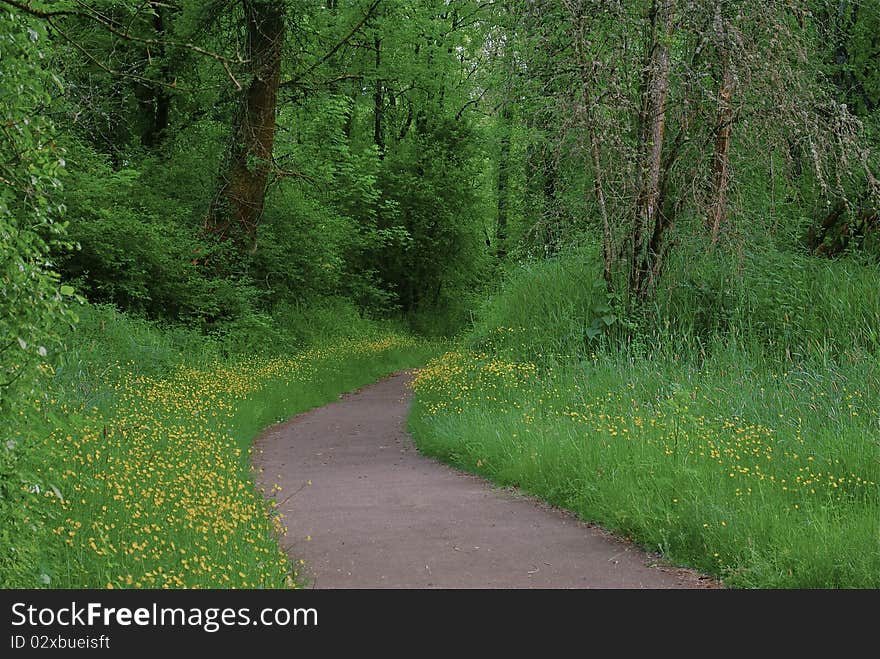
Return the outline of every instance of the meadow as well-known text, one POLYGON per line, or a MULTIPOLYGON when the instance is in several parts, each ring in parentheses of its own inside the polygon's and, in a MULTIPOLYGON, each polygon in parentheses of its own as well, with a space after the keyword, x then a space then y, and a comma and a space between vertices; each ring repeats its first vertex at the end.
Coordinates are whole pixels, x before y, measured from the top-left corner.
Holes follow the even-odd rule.
POLYGON ((410 426, 420 451, 503 485, 519 488, 633 540, 668 561, 718 576, 731 588, 880 588, 880 374, 876 354, 877 301, 871 294, 876 269, 844 261, 828 265, 781 260, 772 271, 797 285, 771 288, 747 279, 727 284, 725 295, 706 295, 719 287, 699 262, 659 297, 653 334, 638 330, 615 314, 582 257, 576 254, 520 270, 487 299, 470 328, 451 344, 415 337, 398 325, 365 320, 346 303, 305 310, 269 325, 235 325, 217 336, 129 317, 103 306, 85 306, 47 389, 4 421, 6 495, 0 506, 5 521, 0 534, 0 582, 4 587, 95 588, 286 588, 304 585, 297 566, 282 549, 283 520, 269 502, 286 494, 274 487, 267 502, 254 486, 249 459, 251 441, 264 428, 402 368, 419 366, 410 426), (773 296, 787 290, 784 310, 773 296), (604 331, 591 341, 598 316, 604 331))
MULTIPOLYGON (((729 310, 703 300, 698 319, 685 298, 694 281, 674 281, 655 325, 668 330, 627 342, 615 323, 595 342, 585 333, 597 313, 605 313, 600 287, 592 286, 579 258, 568 257, 520 271, 485 305, 461 348, 431 361, 414 382, 416 404, 409 424, 421 451, 506 486, 519 488, 629 538, 670 561, 716 575, 731 587, 784 588, 876 588, 880 586, 880 374, 876 357, 876 269, 850 263, 789 265, 763 276, 790 276, 789 286, 775 288, 747 280, 728 285, 729 310), (782 290, 792 299, 783 309, 768 297, 782 290)), ((706 280, 696 260, 692 269, 694 279, 706 280)))
MULTIPOLYGON (((0 580, 3 587, 94 588, 288 588, 303 584, 294 565, 280 546, 283 521, 254 486, 249 459, 250 445, 259 430, 399 369, 423 363, 432 348, 427 342, 375 326, 361 338, 339 337, 280 356, 228 356, 208 353, 187 357, 156 328, 110 313, 89 313, 81 333, 88 338, 90 324, 105 328, 97 343, 80 340, 81 349, 56 375, 55 385, 36 411, 11 426, 6 441, 16 446, 14 464, 6 466, 21 475, 5 515, 0 580), (116 341, 116 356, 147 349, 155 358, 123 361, 89 352, 96 345, 107 351, 116 341)), ((277 485, 270 494, 283 496, 277 485)))
POLYGON ((745 387, 740 370, 721 356, 699 368, 673 363, 627 365, 598 359, 575 366, 541 370, 531 363, 507 363, 486 354, 454 352, 435 360, 419 374, 414 384, 418 403, 411 422, 420 450, 507 486, 517 487, 630 538, 671 561, 718 575, 731 587, 880 587, 880 551, 877 546, 880 511, 877 423, 880 413, 875 394, 880 372, 874 366, 856 386, 835 374, 817 380, 796 372, 751 372, 745 387))

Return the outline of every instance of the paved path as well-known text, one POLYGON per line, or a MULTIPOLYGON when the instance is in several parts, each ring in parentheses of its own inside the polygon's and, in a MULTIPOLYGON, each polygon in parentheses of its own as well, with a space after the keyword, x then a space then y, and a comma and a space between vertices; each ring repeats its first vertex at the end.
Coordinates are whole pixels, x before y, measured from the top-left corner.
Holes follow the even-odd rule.
POLYGON ((276 482, 284 488, 276 495, 288 530, 282 544, 294 560, 305 559, 305 575, 316 588, 708 588, 715 584, 687 570, 655 566, 656 559, 567 514, 448 467, 419 454, 404 427, 410 401, 409 374, 401 373, 267 430, 255 443, 254 465, 262 470, 257 481, 268 495, 276 482))

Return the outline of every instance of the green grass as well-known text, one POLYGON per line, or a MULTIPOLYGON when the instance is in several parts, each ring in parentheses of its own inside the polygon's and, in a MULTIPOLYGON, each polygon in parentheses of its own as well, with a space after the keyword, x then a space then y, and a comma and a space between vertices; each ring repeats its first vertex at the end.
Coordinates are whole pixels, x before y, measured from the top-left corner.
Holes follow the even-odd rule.
POLYGON ((487 296, 464 343, 469 347, 545 364, 566 362, 603 347, 615 349, 625 340, 633 340, 648 353, 661 349, 667 354, 697 355, 715 344, 727 344, 732 340, 776 360, 820 362, 841 357, 863 359, 880 353, 880 297, 877 293, 880 265, 843 259, 829 260, 795 254, 769 251, 739 254, 711 253, 684 245, 673 251, 654 300, 642 311, 626 315, 617 300, 605 292, 598 249, 582 249, 554 259, 526 263, 511 272, 501 287, 487 296))
POLYGON ((631 362, 606 358, 548 370, 473 353, 450 353, 421 372, 417 380, 417 402, 409 423, 421 451, 503 484, 516 486, 633 539, 675 561, 721 577, 732 587, 880 587, 880 515, 878 438, 880 368, 872 366, 816 377, 795 369, 783 373, 738 362, 738 355, 719 355, 700 367, 674 362, 631 362))
POLYGON ((375 323, 350 328, 363 336, 344 338, 341 332, 328 332, 328 340, 281 355, 226 355, 216 340, 127 318, 105 309, 90 309, 36 415, 6 420, 7 437, 17 445, 5 464, 14 478, 7 485, 0 565, 0 586, 9 587, 98 588, 111 587, 285 588, 298 582, 297 571, 277 545, 281 522, 254 486, 247 457, 252 439, 265 426, 326 402, 393 371, 424 363, 437 347, 375 323))
POLYGON ((419 374, 410 426, 421 451, 505 485, 516 486, 628 537, 676 562, 716 575, 733 587, 878 588, 880 584, 880 375, 877 340, 880 314, 876 292, 877 267, 844 260, 833 262, 781 254, 747 257, 742 262, 720 255, 673 266, 652 307, 636 319, 619 316, 596 338, 586 331, 607 299, 595 281, 596 263, 581 253, 525 267, 485 303, 461 348, 436 360, 419 374))
MULTIPOLYGON (((596 264, 583 254, 524 267, 484 305, 461 348, 431 362, 418 376, 410 425, 421 450, 503 484, 517 486, 659 551, 671 560, 719 576, 734 587, 880 587, 880 368, 878 364, 876 266, 776 255, 744 263, 697 260, 668 274, 654 306, 637 319, 625 319, 595 282, 596 264), (596 336, 596 318, 614 316, 596 336)), ((278 547, 279 520, 253 486, 247 460, 250 443, 260 429, 402 368, 418 366, 440 352, 439 343, 413 339, 395 326, 366 320, 343 303, 331 301, 319 310, 287 309, 279 318, 248 317, 209 335, 125 317, 108 308, 88 307, 60 359, 53 384, 36 395, 38 412, 20 410, 5 418, 0 507, 0 585, 28 587, 284 587, 297 582, 297 572, 278 547)))

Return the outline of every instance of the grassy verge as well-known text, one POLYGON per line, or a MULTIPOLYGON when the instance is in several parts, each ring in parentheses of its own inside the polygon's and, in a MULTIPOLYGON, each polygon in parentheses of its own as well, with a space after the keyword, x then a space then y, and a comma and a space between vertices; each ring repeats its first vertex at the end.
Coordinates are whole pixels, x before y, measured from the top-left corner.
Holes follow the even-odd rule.
POLYGON ((629 537, 675 561, 722 577, 728 585, 740 587, 880 587, 880 369, 872 358, 814 367, 779 368, 741 350, 718 350, 698 365, 675 357, 650 359, 608 354, 575 364, 540 368, 533 363, 506 361, 494 355, 465 351, 446 354, 422 370, 414 384, 417 394, 410 425, 421 450, 505 485, 514 485, 629 537))
MULTIPOLYGON (((103 588, 107 587, 182 588, 250 588, 295 586, 298 576, 276 541, 280 522, 253 486, 247 457, 251 440, 266 425, 320 404, 396 370, 425 363, 434 347, 408 336, 377 328, 366 338, 337 338, 282 357, 222 357, 214 350, 184 354, 175 349, 179 344, 136 322, 115 318, 91 347, 107 350, 114 340, 125 341, 135 336, 139 358, 123 362, 98 354, 69 360, 38 415, 7 425, 9 447, 15 445, 11 507, 25 512, 4 525, 0 582, 4 587, 103 588)), ((86 354, 90 348, 80 340, 79 348, 86 354)))

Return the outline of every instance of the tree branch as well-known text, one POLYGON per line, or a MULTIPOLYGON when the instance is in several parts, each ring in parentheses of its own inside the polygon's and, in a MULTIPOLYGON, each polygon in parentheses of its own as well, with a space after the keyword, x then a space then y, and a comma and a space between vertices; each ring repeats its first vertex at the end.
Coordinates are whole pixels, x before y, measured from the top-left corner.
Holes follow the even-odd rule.
MULTIPOLYGON (((0 0, 0 4, 4 4, 27 14, 45 21, 51 25, 56 31, 60 31, 53 19, 70 16, 82 18, 99 24, 109 33, 119 38, 127 41, 160 47, 174 47, 186 49, 219 62, 223 67, 229 77, 239 91, 243 88, 231 71, 230 64, 242 64, 247 62, 240 55, 232 59, 188 42, 142 37, 132 34, 126 29, 121 29, 117 22, 78 0, 76 1, 84 9, 54 10, 43 10, 32 7, 30 2, 22 2, 18 0, 0 0)), ((117 73, 105 66, 99 64, 102 68, 111 73, 117 73)), ((89 54, 90 59, 97 60, 89 54)), ((70 37, 64 37, 70 42, 70 37)), ((81 51, 86 52, 80 47, 81 51)))
POLYGON ((303 79, 328 60, 357 33, 372 16, 381 1, 382 0, 373 0, 363 17, 350 29, 348 33, 320 58, 305 70, 292 79, 281 83, 280 87, 296 87, 303 79))
POLYGON ((83 16, 82 12, 75 10, 42 10, 31 7, 29 2, 26 3, 15 0, 0 0, 4 4, 11 6, 25 13, 41 19, 47 19, 59 16, 83 16))

